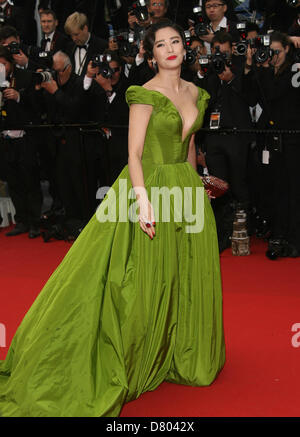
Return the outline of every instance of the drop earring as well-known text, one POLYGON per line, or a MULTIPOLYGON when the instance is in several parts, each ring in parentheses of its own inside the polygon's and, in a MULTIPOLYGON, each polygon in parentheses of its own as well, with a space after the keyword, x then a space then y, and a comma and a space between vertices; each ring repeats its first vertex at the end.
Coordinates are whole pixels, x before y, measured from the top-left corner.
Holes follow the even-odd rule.
POLYGON ((153 68, 157 74, 158 70, 157 61, 153 60, 152 61, 153 68))

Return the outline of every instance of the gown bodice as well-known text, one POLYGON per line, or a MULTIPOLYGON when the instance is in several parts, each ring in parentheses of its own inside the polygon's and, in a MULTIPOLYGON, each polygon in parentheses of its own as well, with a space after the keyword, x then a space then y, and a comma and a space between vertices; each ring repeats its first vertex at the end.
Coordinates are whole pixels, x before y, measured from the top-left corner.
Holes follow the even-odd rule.
POLYGON ((209 94, 204 90, 198 87, 198 94, 197 103, 198 113, 196 118, 182 142, 183 121, 181 116, 173 102, 166 96, 158 91, 153 90, 149 90, 141 86, 130 86, 126 93, 126 100, 129 105, 136 103, 152 105, 153 107, 146 134, 142 159, 142 162, 157 164, 168 164, 185 162, 187 159, 190 136, 199 129, 202 125, 204 115, 209 99, 209 94))

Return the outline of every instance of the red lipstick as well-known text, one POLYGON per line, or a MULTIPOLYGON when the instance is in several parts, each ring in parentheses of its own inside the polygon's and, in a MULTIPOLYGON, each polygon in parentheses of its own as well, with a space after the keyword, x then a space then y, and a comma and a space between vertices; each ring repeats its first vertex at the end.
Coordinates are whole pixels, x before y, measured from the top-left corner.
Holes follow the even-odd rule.
POLYGON ((169 60, 173 60, 177 58, 177 56, 175 55, 171 55, 173 56, 170 56, 166 59, 169 60))

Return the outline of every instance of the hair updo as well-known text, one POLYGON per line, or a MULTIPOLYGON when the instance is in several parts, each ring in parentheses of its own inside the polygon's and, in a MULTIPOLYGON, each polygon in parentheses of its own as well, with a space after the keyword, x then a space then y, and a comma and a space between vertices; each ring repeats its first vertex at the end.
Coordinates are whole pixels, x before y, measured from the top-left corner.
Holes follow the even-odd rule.
POLYGON ((146 59, 152 59, 153 57, 153 50, 155 42, 156 37, 155 36, 157 31, 169 27, 175 30, 180 36, 181 37, 184 48, 186 48, 186 44, 184 31, 183 30, 180 26, 168 19, 163 19, 156 23, 151 25, 147 31, 143 41, 143 47, 145 51, 145 55, 146 59))

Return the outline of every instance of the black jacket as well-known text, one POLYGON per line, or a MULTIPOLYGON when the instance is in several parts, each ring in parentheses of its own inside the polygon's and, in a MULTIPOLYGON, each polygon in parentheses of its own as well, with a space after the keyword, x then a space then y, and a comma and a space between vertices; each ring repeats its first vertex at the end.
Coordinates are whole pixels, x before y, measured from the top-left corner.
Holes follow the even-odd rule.
MULTIPOLYGON (((82 71, 80 75, 80 76, 84 77, 86 73, 88 64, 93 57, 94 56, 98 54, 103 54, 103 53, 108 46, 108 44, 105 40, 98 38, 92 34, 89 41, 87 53, 82 71)), ((67 47, 66 52, 69 56, 71 60, 73 66, 74 72, 75 70, 75 52, 77 48, 77 47, 76 43, 70 42, 67 47)))
MULTIPOLYGON (((51 50, 50 50, 53 54, 59 51, 61 51, 66 52, 68 47, 70 43, 70 39, 64 34, 60 31, 56 30, 53 36, 53 37, 51 45, 51 50)), ((41 49, 45 51, 45 45, 44 36, 41 43, 41 49)))
MULTIPOLYGON (((283 71, 276 76, 272 67, 266 68, 261 67, 251 72, 244 76, 244 90, 247 94, 249 99, 251 99, 251 105, 258 103, 264 109, 258 127, 266 129, 268 128, 279 129, 299 129, 300 99, 300 79, 299 74, 292 70, 292 64, 287 64, 283 71)), ((299 144, 299 135, 287 136, 282 137, 291 144, 299 144)))
POLYGON ((11 87, 14 81, 14 87, 20 94, 20 99, 19 104, 17 101, 9 99, 4 101, 4 105, 2 114, 6 114, 2 118, 3 123, 9 125, 14 125, 21 126, 15 130, 19 130, 22 128, 22 124, 32 122, 39 122, 40 120, 36 93, 34 88, 34 84, 31 71, 23 70, 16 67, 10 79, 11 87))
POLYGON ((249 102, 247 94, 244 92, 242 76, 239 72, 236 72, 235 76, 231 82, 222 82, 217 75, 217 74, 212 71, 203 79, 195 78, 194 83, 207 91, 211 95, 205 119, 205 127, 209 127, 210 116, 211 112, 219 111, 221 114, 220 123, 220 127, 227 128, 251 129, 251 119, 249 109, 249 102))

